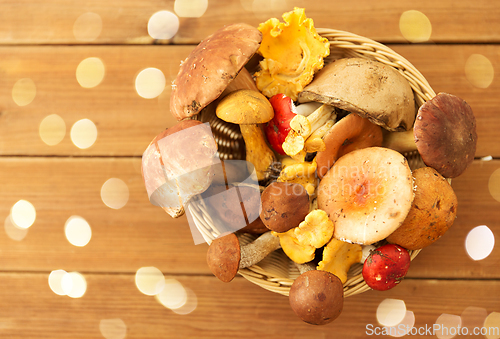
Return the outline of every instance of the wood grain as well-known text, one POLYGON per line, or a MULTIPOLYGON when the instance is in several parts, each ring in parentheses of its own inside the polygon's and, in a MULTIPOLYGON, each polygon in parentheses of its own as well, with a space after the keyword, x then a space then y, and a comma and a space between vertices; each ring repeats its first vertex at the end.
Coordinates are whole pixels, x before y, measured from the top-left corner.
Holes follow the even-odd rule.
MULTIPOLYGON (((209 2, 207 10, 201 18, 180 18, 180 27, 175 37, 158 43, 196 43, 224 25, 242 21, 255 26, 271 17, 281 18, 282 13, 292 10, 294 6, 306 8, 306 14, 314 20, 316 27, 330 28, 344 30, 385 42, 406 42, 399 28, 399 21, 402 13, 409 10, 418 10, 426 15, 432 26, 431 42, 500 42, 500 36, 500 7, 497 1, 477 0, 472 7, 471 2, 465 0, 449 1, 438 1, 426 0, 416 3, 410 0, 396 1, 385 0, 374 3, 368 0, 361 0, 335 3, 334 8, 328 1, 317 1, 293 0, 269 2, 258 0, 219 0, 209 2)), ((163 10, 174 12, 174 0, 150 0, 139 2, 127 0, 113 0, 109 1, 87 0, 82 3, 68 0, 52 0, 40 2, 22 0, 2 3, 0 14, 0 44, 150 44, 155 42, 148 34, 147 25, 151 16, 158 11, 163 10), (94 40, 84 41, 75 38, 74 26, 79 16, 90 11, 101 17, 101 32, 94 40)))
MULTIPOLYGON (((194 245, 186 218, 172 219, 159 208, 152 205, 148 200, 140 173, 140 159, 76 158, 1 158, 0 163, 0 178, 17 178, 13 181, 2 181, 0 188, 0 220, 4 221, 9 215, 11 206, 20 199, 28 200, 35 206, 38 217, 23 241, 15 241, 6 236, 0 237, 0 246, 3 258, 0 262, 0 271, 45 271, 61 268, 89 272, 134 272, 142 266, 155 266, 167 273, 186 274, 210 274, 205 259, 207 244, 194 245), (123 208, 117 210, 107 207, 100 198, 101 187, 108 178, 119 178, 127 184, 130 194, 128 202, 123 208), (68 242, 64 233, 64 223, 72 214, 86 218, 92 229, 92 240, 84 247, 75 247, 68 242)), ((457 219, 453 226, 438 242, 423 250, 413 263, 408 276, 422 278, 500 278, 500 273, 496 268, 500 262, 500 246, 496 246, 489 257, 481 261, 474 261, 469 258, 464 245, 467 234, 474 226, 486 225, 497 235, 500 231, 500 214, 496 212, 500 203, 492 198, 488 190, 488 182, 492 173, 500 167, 500 161, 495 160, 490 162, 476 161, 463 175, 452 182, 459 202, 457 219)))
MULTIPOLYGON (((169 113, 170 83, 175 79, 180 62, 192 51, 193 46, 73 46, 69 47, 53 46, 28 46, 24 47, 0 47, 0 155, 31 155, 140 156, 154 136, 176 122, 169 113), (149 67, 159 68, 164 74, 167 86, 161 95, 154 99, 145 99, 139 96, 135 89, 135 78, 140 71, 149 67), (94 88, 82 88, 76 80, 76 69, 80 62, 89 57, 98 57, 104 62, 106 72, 102 83, 94 88), (59 145, 49 146, 42 142, 39 133, 39 123, 50 114, 58 114, 66 123, 66 135, 59 145), (71 143, 70 130, 74 122, 85 118, 92 120, 97 125, 98 135, 96 143, 88 149, 79 149, 71 143), (33 79, 37 90, 35 98, 28 106, 19 106, 12 100, 12 89, 17 80, 25 78, 33 79)), ((495 70, 500 66, 500 46, 493 45, 392 45, 393 49, 414 64, 427 79, 436 92, 447 92, 461 97, 471 105, 476 116, 479 137, 476 156, 500 157, 500 136, 494 127, 500 124, 498 110, 500 103, 500 83, 496 80, 487 88, 475 88, 465 77, 465 65, 470 55, 481 54, 490 60, 495 70)))
POLYGON ((187 276, 165 276, 178 280, 184 287, 192 290, 196 296, 196 309, 187 315, 179 315, 159 304, 154 297, 141 294, 135 285, 133 275, 83 274, 87 283, 87 290, 82 298, 76 299, 54 294, 48 286, 48 273, 17 274, 3 273, 0 277, 0 298, 6 307, 0 308, 1 336, 7 338, 103 338, 100 328, 101 320, 120 319, 126 327, 126 338, 334 338, 366 338, 368 330, 381 329, 376 316, 378 306, 386 298, 404 300, 407 310, 414 312, 416 328, 432 327, 440 315, 445 314, 460 316, 467 307, 483 308, 486 313, 498 312, 500 284, 496 281, 405 280, 393 290, 382 292, 372 291, 345 299, 343 312, 334 322, 323 326, 312 326, 299 320, 291 309, 287 298, 261 289, 240 277, 225 285, 213 277, 187 276))

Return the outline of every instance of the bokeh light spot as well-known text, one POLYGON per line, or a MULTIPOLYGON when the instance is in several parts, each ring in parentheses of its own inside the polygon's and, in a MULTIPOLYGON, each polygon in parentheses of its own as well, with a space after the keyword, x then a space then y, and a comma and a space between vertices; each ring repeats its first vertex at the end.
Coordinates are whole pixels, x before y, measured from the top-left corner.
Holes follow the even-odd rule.
POLYGON ((20 200, 15 203, 11 209, 11 214, 12 222, 16 225, 21 228, 27 228, 31 227, 34 223, 36 219, 36 210, 34 206, 28 201, 24 200, 20 200))
POLYGON ((85 219, 79 216, 72 216, 65 222, 65 235, 68 241, 73 245, 78 247, 82 247, 88 244, 91 239, 92 235, 91 227, 85 219))
POLYGON ((12 216, 10 215, 6 217, 4 224, 4 228, 6 233, 9 238, 16 241, 20 241, 24 239, 28 233, 28 229, 26 228, 21 228, 14 224, 12 220, 12 216))
POLYGON ((497 168, 491 175, 488 182, 488 188, 491 195, 496 201, 500 202, 500 168, 497 168))
POLYGON ((465 74, 468 81, 474 86, 480 88, 486 88, 490 86, 493 81, 494 77, 494 70, 493 66, 491 62, 488 58, 483 55, 479 54, 470 55, 465 64, 465 74))
POLYGON ((97 138, 97 129, 95 124, 91 120, 87 119, 83 119, 76 122, 72 127, 70 133, 71 139, 75 146, 81 149, 86 149, 92 146, 95 142, 97 138))
POLYGON ((76 40, 88 42, 93 41, 100 35, 102 28, 102 20, 99 14, 88 12, 79 16, 75 22, 73 28, 73 32, 76 40))
POLYGON ((114 319, 104 319, 100 321, 99 327, 100 331, 104 338, 109 339, 125 339, 127 332, 127 327, 124 321, 119 318, 114 319))
POLYGON ((486 318, 482 329, 486 332, 484 336, 488 339, 499 339, 500 337, 500 313, 496 312, 491 312, 486 318))
POLYGON ((378 306, 376 314, 377 320, 381 325, 389 327, 396 326, 405 318, 406 314, 406 306, 404 300, 392 299, 385 299, 378 306))
POLYGON ((195 18, 200 17, 205 13, 208 7, 208 0, 175 0, 174 6, 174 10, 176 14, 180 17, 191 17, 195 18))
POLYGON ((37 91, 36 86, 32 79, 27 78, 23 78, 18 80, 14 85, 12 91, 12 97, 15 103, 19 106, 25 106, 31 103, 34 99, 37 91))
POLYGON ((163 274, 160 270, 155 267, 141 267, 136 273, 135 277, 135 281, 136 285, 140 292, 146 295, 153 296, 157 295, 163 291, 165 284, 165 279, 163 274))
POLYGON ((191 313, 196 309, 198 304, 198 300, 196 295, 190 288, 186 287, 185 288, 187 295, 186 302, 181 307, 172 309, 173 312, 180 315, 186 315, 191 313))
POLYGON ((129 197, 129 190, 127 184, 123 180, 116 178, 110 178, 102 185, 101 190, 101 198, 104 204, 109 207, 115 209, 119 209, 125 206, 128 201, 129 197))
POLYGON ((187 300, 187 294, 186 290, 182 284, 178 281, 174 279, 165 279, 165 284, 163 290, 158 294, 156 296, 158 300, 161 304, 167 308, 172 309, 178 309, 186 304, 187 300))
POLYGON ((104 78, 105 74, 105 68, 104 64, 100 58, 94 57, 89 57, 80 62, 76 70, 76 78, 78 82, 82 87, 87 88, 91 88, 95 87, 101 83, 104 78))
POLYGON ((41 122, 39 128, 39 133, 40 137, 44 143, 50 146, 56 145, 62 141, 66 133, 66 125, 63 119, 59 115, 55 114, 52 114, 45 117, 41 122))
POLYGON ((69 274, 65 271, 60 269, 59 270, 55 270, 50 273, 48 279, 49 286, 50 288, 55 294, 60 295, 65 295, 67 294, 63 288, 62 282, 64 277, 69 274))
POLYGON ((434 325, 433 324, 434 334, 440 339, 450 339, 460 334, 461 322, 461 317, 456 315, 446 314, 441 314, 437 319, 434 325))
POLYGON ((173 13, 169 11, 159 11, 152 15, 148 22, 148 34, 154 39, 170 39, 177 34, 179 27, 179 20, 177 16, 173 13))
POLYGON ((399 24, 400 30, 404 38, 409 41, 413 43, 425 42, 429 40, 432 32, 432 26, 430 21, 426 15, 419 11, 415 10, 410 10, 402 13, 400 17, 399 24))
POLYGON ((85 280, 84 276, 77 272, 70 272, 62 277, 61 281, 61 285, 63 290, 69 297, 74 298, 80 298, 86 293, 87 287, 86 278, 85 280))
POLYGON ((388 328, 387 331, 388 334, 393 337, 402 337, 408 334, 414 326, 415 322, 415 317, 413 312, 411 311, 406 311, 405 317, 404 317, 402 321, 395 326, 388 328))
POLYGON ((467 328, 469 333, 473 333, 473 329, 482 327, 483 323, 487 316, 487 312, 486 309, 478 307, 470 306, 463 311, 461 315, 462 323, 462 327, 467 328))
POLYGON ((163 91, 166 84, 166 80, 164 75, 162 71, 156 68, 146 68, 139 73, 136 78, 135 85, 138 95, 144 98, 149 99, 155 98, 159 96, 163 91))
POLYGON ((493 233, 486 225, 482 225, 474 228, 470 231, 466 237, 465 246, 467 254, 475 261, 482 260, 489 256, 493 250, 495 242, 495 238, 493 233))

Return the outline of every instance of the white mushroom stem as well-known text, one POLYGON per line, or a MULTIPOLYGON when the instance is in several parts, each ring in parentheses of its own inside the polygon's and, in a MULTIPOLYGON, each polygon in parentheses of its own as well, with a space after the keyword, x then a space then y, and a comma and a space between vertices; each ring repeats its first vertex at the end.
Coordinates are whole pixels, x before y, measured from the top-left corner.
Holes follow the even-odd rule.
POLYGON ((302 274, 309 271, 314 270, 316 270, 316 266, 313 262, 310 262, 302 264, 295 263, 295 265, 299 271, 300 274, 302 274))
POLYGON ((275 236, 270 232, 266 232, 259 237, 251 243, 241 246, 241 257, 239 267, 239 269, 249 267, 259 262, 271 253, 276 250, 280 248, 280 242, 279 238, 275 236))
POLYGON ((291 129, 295 131, 299 135, 306 139, 319 128, 325 124, 328 120, 332 119, 332 115, 335 115, 335 108, 330 105, 323 104, 312 113, 306 117, 301 115, 297 115, 290 121, 290 125, 291 129))
POLYGON ((384 131, 384 137, 382 146, 388 148, 392 149, 401 153, 411 152, 417 150, 416 143, 415 144, 413 129, 408 131, 400 132, 394 132, 384 131))
POLYGON ((305 140, 304 147, 304 151, 311 153, 319 151, 323 151, 327 148, 323 139, 326 134, 332 128, 335 123, 335 119, 330 119, 322 126, 315 131, 305 140))

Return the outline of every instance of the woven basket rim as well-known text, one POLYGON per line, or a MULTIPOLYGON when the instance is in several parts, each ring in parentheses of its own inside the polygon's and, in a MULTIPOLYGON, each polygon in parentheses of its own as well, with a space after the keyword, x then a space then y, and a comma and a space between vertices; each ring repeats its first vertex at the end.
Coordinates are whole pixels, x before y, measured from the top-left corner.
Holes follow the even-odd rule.
MULTIPOLYGON (((325 64, 341 57, 358 57, 378 61, 395 69, 408 80, 414 93, 416 105, 420 107, 423 103, 431 99, 436 95, 426 79, 410 62, 387 46, 368 38, 345 31, 326 28, 316 28, 317 33, 321 36, 328 39, 330 44, 330 54, 325 60, 325 64)), ((278 250, 272 253, 258 264, 239 270, 239 274, 249 281, 267 290, 287 296, 295 277, 299 275, 298 270, 282 251, 278 250), (280 274, 282 270, 288 271, 289 277, 285 277, 280 274)), ((196 226, 208 244, 220 235, 211 216, 207 212, 203 200, 199 199, 188 205, 189 212, 193 216, 196 226)), ((344 296, 346 297, 369 291, 370 287, 363 280, 361 272, 362 264, 355 264, 349 272, 348 279, 344 285, 344 296)), ((242 244, 247 243, 255 239, 255 235, 243 234, 240 238, 242 244)), ((410 250, 410 257, 413 261, 421 250, 410 250)), ((417 152, 416 156, 421 160, 417 152)))

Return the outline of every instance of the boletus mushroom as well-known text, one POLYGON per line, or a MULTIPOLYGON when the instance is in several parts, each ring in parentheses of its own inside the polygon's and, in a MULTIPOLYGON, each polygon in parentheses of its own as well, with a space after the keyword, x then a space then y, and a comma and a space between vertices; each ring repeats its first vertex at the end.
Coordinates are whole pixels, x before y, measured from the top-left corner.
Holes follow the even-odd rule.
POLYGON ((195 120, 184 120, 174 126, 165 130, 155 137, 143 154, 141 170, 148 196, 152 204, 162 207, 171 217, 178 217, 184 214, 184 208, 192 197, 201 193, 208 189, 212 182, 214 175, 213 165, 219 161, 216 155, 217 145, 208 125, 195 120))
POLYGON ((317 195, 318 208, 325 210, 335 225, 334 238, 348 242, 369 245, 385 238, 399 227, 405 219, 410 209, 414 196, 412 174, 405 157, 398 152, 390 149, 379 147, 370 147, 350 152, 337 160, 320 182, 317 195))
POLYGON ((290 289, 289 296, 289 300, 291 308, 301 320, 307 323, 315 325, 324 325, 332 322, 340 315, 343 309, 343 304, 344 298, 343 287, 340 279, 333 274, 325 271, 309 270, 298 277, 293 283, 290 289))
POLYGON ((317 73, 312 82, 303 89, 298 98, 299 102, 315 101, 331 105, 350 112, 356 113, 372 122, 392 131, 404 131, 412 128, 416 112, 414 96, 412 89, 408 81, 399 73, 395 69, 380 62, 361 58, 343 58, 330 63, 317 73))
POLYGON ((266 232, 249 244, 241 246, 238 237, 233 233, 226 234, 213 240, 209 247, 207 254, 207 263, 212 273, 223 282, 229 282, 233 280, 239 269, 249 267, 259 262, 272 252, 280 248, 279 239, 271 234, 271 232, 266 232))
POLYGON ((384 146, 403 152, 417 150, 426 165, 435 169, 446 178, 454 178, 462 174, 474 159, 477 141, 476 122, 472 109, 467 102, 456 96, 445 93, 440 93, 425 103, 419 108, 414 127, 413 132, 393 133, 387 134, 384 140, 384 146))
POLYGON ((413 171, 414 182, 415 186, 415 197, 408 215, 402 225, 390 235, 387 238, 387 242, 399 245, 409 250, 416 250, 428 246, 438 240, 452 225, 456 217, 458 201, 453 189, 446 179, 442 176, 434 169, 430 167, 423 167, 413 171))
POLYGON ((262 40, 262 34, 258 29, 247 24, 239 23, 225 26, 203 40, 189 55, 182 63, 177 76, 173 83, 170 104, 170 111, 177 120, 187 119, 198 113, 205 107, 219 97, 257 50, 262 40))
POLYGON ((298 226, 304 219, 309 212, 310 208, 309 196, 303 185, 297 183, 279 182, 273 182, 264 189, 261 196, 262 208, 260 218, 264 224, 269 230, 282 233, 298 226))
POLYGON ((262 126, 265 123, 271 120, 274 116, 274 110, 268 99, 258 91, 241 89, 233 92, 224 97, 217 106, 216 113, 221 120, 239 125, 246 147, 246 159, 250 166, 255 169, 256 174, 259 181, 267 180, 272 173, 271 169, 276 160, 276 156, 267 144, 262 126))

